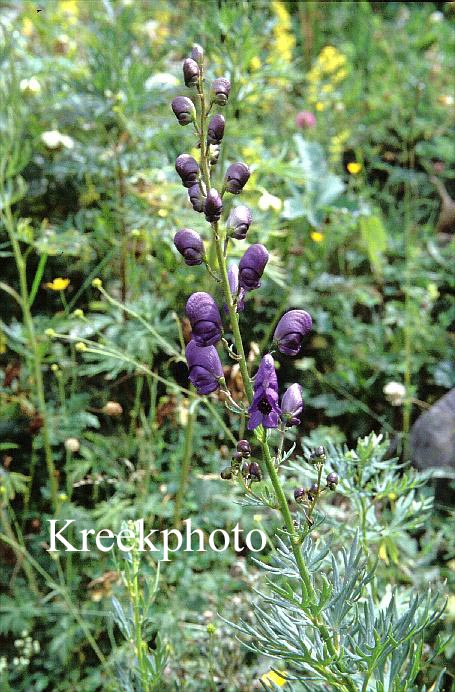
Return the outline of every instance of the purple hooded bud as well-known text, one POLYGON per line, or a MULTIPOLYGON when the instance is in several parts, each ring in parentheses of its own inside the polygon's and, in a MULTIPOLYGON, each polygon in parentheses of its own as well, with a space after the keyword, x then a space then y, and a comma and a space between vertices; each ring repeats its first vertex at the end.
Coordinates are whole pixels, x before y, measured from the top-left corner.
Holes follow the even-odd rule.
POLYGON ((242 204, 232 209, 227 224, 229 228, 232 228, 232 237, 239 240, 245 239, 250 226, 252 222, 252 214, 250 209, 242 204))
POLYGON ((212 97, 212 101, 222 106, 226 105, 229 95, 231 87, 230 80, 223 78, 218 78, 213 81, 211 87, 212 97))
POLYGON ((283 396, 281 401, 282 417, 289 426, 297 425, 301 422, 298 417, 302 411, 304 406, 301 386, 297 383, 293 383, 286 391, 283 396))
POLYGON ((287 355, 293 356, 298 354, 302 343, 303 337, 308 334, 312 327, 312 318, 305 310, 291 310, 284 314, 278 323, 273 338, 281 352, 287 355))
MULTIPOLYGON (((239 270, 238 265, 232 264, 228 271, 228 279, 231 292, 233 299, 237 299, 236 308, 236 313, 240 312, 244 310, 244 302, 245 292, 243 288, 239 288, 239 270)), ((227 306, 225 306, 225 310, 227 311, 227 306)))
POLYGON ((207 221, 211 223, 219 220, 223 209, 222 201, 221 197, 216 189, 213 188, 209 190, 205 203, 205 207, 204 210, 207 221))
POLYGON ((202 292, 196 292, 191 295, 188 300, 186 306, 186 314, 190 322, 192 330, 192 337, 198 347, 207 347, 215 344, 221 339, 222 327, 220 314, 217 306, 213 298, 208 293, 202 292))
POLYGON ((196 184, 191 186, 188 190, 188 194, 190 202, 192 205, 194 211, 198 212, 202 212, 204 209, 204 200, 201 195, 200 191, 199 184, 196 184))
POLYGON ((195 61, 200 65, 202 63, 204 56, 204 52, 203 47, 196 43, 193 46, 191 53, 191 58, 195 61))
POLYGON ((204 255, 204 245, 202 240, 198 233, 191 229, 184 228, 178 231, 174 237, 174 244, 180 254, 184 257, 185 263, 189 266, 198 265, 202 263, 204 255))
POLYGON ((198 394, 208 394, 219 388, 220 384, 224 377, 222 365, 217 351, 215 346, 199 347, 192 339, 187 346, 185 351, 187 363, 189 370, 189 379, 196 389, 198 394))
POLYGON ((180 125, 184 126, 190 123, 195 120, 196 114, 195 108, 193 102, 189 98, 181 96, 173 98, 172 105, 172 109, 174 113, 177 118, 180 125))
POLYGON ((253 430, 261 424, 266 428, 277 428, 281 411, 278 404, 278 384, 272 355, 268 354, 263 357, 254 379, 254 395, 252 403, 249 409, 249 414, 248 429, 253 430))
POLYGON ((183 185, 187 188, 194 186, 197 182, 200 169, 195 159, 191 156, 187 154, 182 154, 176 158, 175 168, 182 181, 183 185))
POLYGON ((226 172, 224 186, 227 191, 233 194, 239 194, 242 190, 250 176, 250 171, 247 165, 241 162, 230 164, 226 172))
POLYGON ((239 265, 239 282, 241 287, 248 291, 258 288, 260 285, 260 280, 268 260, 269 256, 265 247, 261 244, 254 244, 249 247, 241 258, 239 265))
POLYGON ((225 126, 225 120, 224 116, 220 114, 215 114, 210 120, 208 125, 207 138, 207 142, 210 144, 216 145, 220 144, 222 139, 223 139, 225 126))
POLYGON ((199 75, 200 74, 199 67, 196 61, 191 58, 186 58, 183 63, 183 73, 185 85, 190 88, 194 86, 198 83, 199 75))

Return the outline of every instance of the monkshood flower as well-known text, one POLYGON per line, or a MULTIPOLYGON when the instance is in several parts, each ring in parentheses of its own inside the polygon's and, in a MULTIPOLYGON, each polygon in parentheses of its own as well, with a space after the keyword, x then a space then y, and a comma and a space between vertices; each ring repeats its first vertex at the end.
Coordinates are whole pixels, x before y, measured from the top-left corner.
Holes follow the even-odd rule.
POLYGON ((218 389, 224 378, 223 368, 217 351, 214 346, 202 347, 198 346, 192 339, 187 346, 185 352, 189 373, 189 379, 193 385, 197 389, 197 393, 202 395, 210 393, 218 389))
POLYGON ((177 232, 174 237, 174 244, 177 249, 184 259, 186 264, 189 266, 199 265, 203 262, 204 254, 204 245, 202 240, 198 233, 191 229, 184 228, 177 232))
POLYGON ((260 280, 268 260, 269 255, 265 247, 261 244, 254 244, 249 247, 241 258, 239 265, 239 282, 241 287, 247 292, 260 287, 260 280))
POLYGON ((223 209, 223 206, 221 196, 215 188, 209 190, 206 198, 204 211, 205 213, 206 220, 211 223, 219 220, 223 209))
POLYGON ((182 181, 183 185, 187 188, 190 188, 197 183, 198 177, 200 171, 199 166, 195 159, 191 156, 187 154, 180 154, 175 161, 175 168, 182 181))
POLYGON ((190 88, 194 86, 198 83, 199 75, 200 74, 199 67, 196 61, 191 58, 186 58, 183 63, 183 72, 185 85, 190 88))
POLYGON ((172 105, 172 109, 180 125, 184 126, 194 121, 196 116, 196 111, 193 102, 189 98, 181 96, 173 98, 172 105))
POLYGON ((241 162, 237 162, 230 165, 226 171, 224 185, 225 190, 233 194, 239 194, 242 190, 250 176, 250 171, 248 166, 241 162))
POLYGON ((193 46, 191 53, 191 58, 199 64, 203 63, 204 51, 201 45, 196 43, 194 43, 193 46))
MULTIPOLYGON (((239 288, 239 270, 238 265, 232 264, 228 271, 228 279, 231 292, 233 298, 237 300, 236 305, 236 312, 240 312, 244 310, 244 302, 245 292, 243 288, 239 288)), ((227 311, 227 305, 226 308, 227 311)))
POLYGON ((200 191, 199 184, 195 183, 197 184, 191 186, 188 190, 188 194, 190 202, 193 208, 193 210, 200 213, 204 210, 204 200, 201 195, 200 191))
POLYGON ((248 429, 253 430, 261 424, 266 428, 277 428, 281 412, 278 402, 278 384, 272 355, 268 354, 263 357, 254 379, 254 395, 252 403, 248 410, 250 417, 248 423, 248 429))
POLYGON ((225 126, 225 120, 224 116, 220 114, 215 114, 211 119, 208 124, 207 137, 207 143, 214 145, 219 145, 223 139, 225 126))
POLYGON ((232 229, 232 237, 239 240, 245 239, 250 226, 252 222, 252 215, 251 210, 246 206, 240 205, 232 209, 228 219, 227 226, 232 229))
POLYGON ((213 298, 208 293, 202 292, 196 292, 191 295, 188 300, 186 306, 186 314, 190 322, 192 330, 192 337, 198 347, 207 347, 215 344, 221 339, 222 327, 220 314, 217 306, 213 298))
POLYGON ((211 91, 212 101, 222 106, 226 105, 228 100, 231 87, 230 80, 223 78, 218 78, 213 81, 211 87, 211 91))
POLYGON ((305 310, 291 310, 284 314, 278 323, 274 333, 273 339, 281 352, 287 355, 293 356, 298 354, 302 343, 303 337, 308 334, 312 327, 312 318, 305 310))
POLYGON ((302 411, 304 406, 301 386, 297 383, 293 383, 286 391, 283 396, 281 401, 282 419, 286 422, 288 426, 298 425, 301 421, 298 417, 302 411))

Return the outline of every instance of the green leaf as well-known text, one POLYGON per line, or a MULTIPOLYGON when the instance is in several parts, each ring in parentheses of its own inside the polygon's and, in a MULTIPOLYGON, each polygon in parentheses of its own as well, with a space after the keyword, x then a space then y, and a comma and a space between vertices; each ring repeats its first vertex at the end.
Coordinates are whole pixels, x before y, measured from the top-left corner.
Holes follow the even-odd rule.
POLYGON ((382 278, 383 268, 383 254, 387 248, 387 233, 380 217, 376 215, 370 216, 361 216, 359 224, 362 239, 366 247, 371 267, 373 272, 379 280, 382 278))

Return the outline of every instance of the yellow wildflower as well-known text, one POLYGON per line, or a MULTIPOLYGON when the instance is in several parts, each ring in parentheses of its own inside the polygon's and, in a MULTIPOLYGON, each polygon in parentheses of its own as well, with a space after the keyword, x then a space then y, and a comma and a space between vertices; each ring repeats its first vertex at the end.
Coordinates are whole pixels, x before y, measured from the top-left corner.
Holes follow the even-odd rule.
POLYGON ((23 21, 22 32, 23 36, 29 37, 33 34, 34 28, 33 22, 27 17, 25 17, 23 21))
POLYGON ((388 566, 389 562, 387 548, 385 544, 385 543, 381 543, 378 553, 380 559, 384 561, 388 566))
POLYGON ((168 216, 168 210, 163 208, 160 208, 157 213, 159 214, 157 215, 161 217, 162 218, 166 218, 164 217, 168 216))
POLYGON ((319 243, 323 241, 324 239, 324 234, 322 233, 317 231, 313 231, 310 235, 311 238, 314 242, 319 243))
POLYGON ((289 14, 284 4, 278 0, 274 0, 271 4, 274 13, 278 21, 273 28, 274 39, 273 52, 276 57, 288 63, 292 62, 292 53, 296 43, 296 39, 292 32, 292 22, 289 14))
POLYGON ((249 66, 252 71, 257 71, 261 68, 262 64, 260 59, 258 56, 254 56, 250 61, 249 66))
POLYGON ((362 164, 361 164, 357 162, 349 162, 347 165, 347 169, 349 173, 353 175, 357 175, 362 169, 362 164))
POLYGON ((315 105, 316 110, 320 112, 324 111, 326 106, 325 104, 319 101, 318 100, 315 105))
POLYGON ((272 687, 272 682, 275 686, 282 687, 286 684, 286 678, 282 677, 285 675, 285 671, 278 671, 276 672, 272 670, 262 675, 261 679, 264 684, 269 687, 272 687))
POLYGON ((47 288, 54 291, 62 291, 66 289, 69 285, 71 281, 67 278, 57 277, 51 282, 46 283, 45 286, 47 288))

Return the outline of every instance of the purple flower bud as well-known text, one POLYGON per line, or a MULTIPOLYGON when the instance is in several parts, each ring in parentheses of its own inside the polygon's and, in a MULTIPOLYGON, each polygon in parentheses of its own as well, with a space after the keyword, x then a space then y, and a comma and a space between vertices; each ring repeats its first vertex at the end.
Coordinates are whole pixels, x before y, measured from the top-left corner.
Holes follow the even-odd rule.
POLYGON ((303 502, 304 498, 305 498, 306 492, 305 488, 301 487, 300 488, 296 488, 294 491, 294 497, 295 501, 299 503, 303 502))
POLYGON ((261 424, 266 428, 277 428, 281 411, 278 405, 278 384, 272 355, 268 354, 263 357, 254 379, 254 395, 252 403, 248 410, 250 415, 248 423, 248 429, 253 430, 261 424))
POLYGON ((174 237, 174 244, 177 249, 184 258, 185 262, 188 266, 198 265, 202 263, 204 255, 204 245, 202 240, 198 233, 191 229, 184 228, 178 231, 174 237))
POLYGON ((222 365, 217 351, 214 346, 202 347, 198 346, 192 339, 187 346, 185 351, 187 363, 189 370, 189 379, 196 388, 198 394, 208 394, 219 388, 220 382, 224 376, 222 365))
POLYGON ((290 310, 282 316, 274 332, 274 340, 277 344, 279 350, 286 355, 297 355, 300 349, 302 342, 304 336, 309 333, 312 327, 312 318, 305 310, 290 310))
POLYGON ((173 98, 172 105, 172 109, 174 113, 178 120, 179 124, 183 126, 187 125, 193 121, 196 117, 196 113, 195 108, 193 102, 189 98, 181 96, 173 98))
POLYGON ((244 240, 252 222, 252 214, 250 209, 242 204, 232 209, 227 223, 228 227, 233 229, 232 237, 239 240, 244 240))
POLYGON ((187 154, 182 154, 176 158, 175 168, 182 181, 183 185, 187 188, 190 188, 197 183, 199 172, 199 168, 198 164, 194 158, 187 154))
POLYGON ((183 63, 183 73, 185 85, 190 88, 194 86, 198 83, 199 75, 200 74, 199 67, 196 61, 191 58, 186 58, 183 63))
POLYGON ((256 481, 260 481, 262 479, 262 475, 261 470, 258 463, 256 462, 251 462, 249 465, 248 470, 248 474, 252 480, 256 481))
POLYGON ((241 162, 230 164, 226 172, 224 186, 227 191, 233 194, 239 194, 242 190, 250 176, 250 171, 247 165, 241 162))
POLYGON ((192 329, 192 337, 198 347, 207 347, 215 344, 221 339, 222 327, 220 314, 217 306, 213 298, 208 293, 202 292, 196 292, 191 295, 188 300, 186 306, 186 314, 190 322, 192 329))
POLYGON ((246 440, 243 439, 238 441, 237 446, 236 444, 237 451, 241 453, 243 457, 248 458, 251 456, 251 447, 250 443, 246 440))
POLYGON ((193 46, 191 53, 191 58, 199 64, 201 64, 203 60, 204 56, 204 52, 203 47, 196 43, 193 46))
POLYGON ((213 81, 211 87, 212 97, 212 101, 222 106, 226 105, 229 95, 231 87, 230 81, 224 78, 218 78, 213 81))
POLYGON ((191 186, 188 190, 188 195, 194 211, 198 212, 202 212, 204 209, 204 200, 201 195, 200 191, 199 184, 196 184, 191 186))
POLYGON ((239 265, 239 282, 241 287, 248 291, 258 288, 260 285, 260 280, 268 260, 269 256, 265 247, 261 244, 254 244, 249 247, 241 258, 239 265))
POLYGON ((335 490, 337 485, 339 481, 339 475, 334 472, 332 472, 327 475, 326 482, 327 480, 327 486, 328 486, 330 490, 335 490))
POLYGON ((223 209, 222 201, 221 197, 216 189, 213 188, 209 190, 205 203, 205 207, 204 210, 207 221, 211 223, 219 220, 223 209))
POLYGON ((297 418, 302 411, 304 406, 301 386, 294 382, 286 391, 283 396, 281 401, 282 417, 290 426, 299 424, 301 419, 297 418))
POLYGON ((224 116, 220 114, 215 114, 210 120, 208 125, 207 138, 207 142, 210 144, 216 145, 220 144, 224 134, 225 124, 225 120, 224 116))
MULTIPOLYGON (((237 299, 236 308, 236 313, 240 312, 244 310, 244 302, 245 292, 243 288, 239 288, 239 270, 238 265, 232 264, 228 271, 228 279, 231 292, 233 299, 237 299)), ((227 306, 225 306, 226 311, 228 311, 227 306)))

